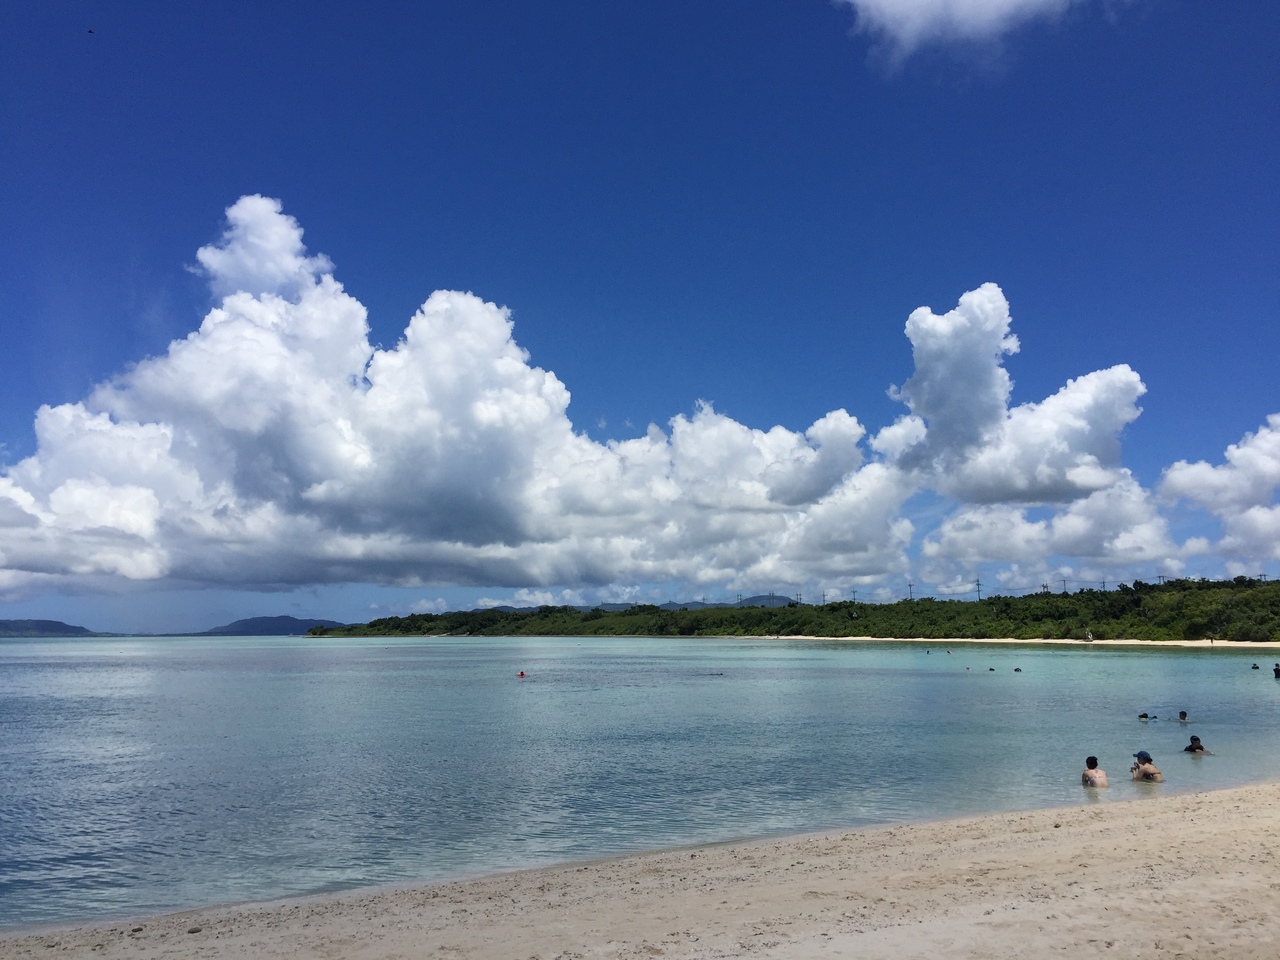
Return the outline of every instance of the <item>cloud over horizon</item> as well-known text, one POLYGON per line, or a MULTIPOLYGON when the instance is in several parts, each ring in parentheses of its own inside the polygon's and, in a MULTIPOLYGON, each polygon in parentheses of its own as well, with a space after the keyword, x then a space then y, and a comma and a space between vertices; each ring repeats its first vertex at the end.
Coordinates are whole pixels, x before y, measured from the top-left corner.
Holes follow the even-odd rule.
POLYGON ((1280 415, 1227 451, 1225 465, 1175 463, 1154 493, 1143 488, 1121 462, 1121 431, 1138 417, 1145 385, 1127 364, 1082 374, 1042 401, 1010 407, 1012 382, 1003 361, 1019 349, 1007 300, 994 283, 969 291, 944 315, 921 306, 905 322, 916 369, 895 392, 907 413, 874 434, 843 408, 826 413, 803 432, 747 427, 702 402, 633 438, 597 443, 568 419, 569 389, 516 343, 510 311, 464 291, 432 292, 390 349, 370 345, 366 310, 335 278, 328 257, 307 254, 300 225, 273 199, 247 195, 228 208, 226 232, 196 256, 219 303, 193 333, 99 385, 83 400, 37 411, 35 453, 0 474, 0 594, 8 596, 117 579, 263 588, 344 582, 508 588, 542 596, 626 590, 626 584, 655 583, 746 591, 777 585, 874 586, 911 575, 943 585, 969 576, 975 564, 1003 565, 1002 577, 1038 577, 1066 569, 1122 577, 1136 565, 1177 573, 1186 557, 1217 551, 1228 565, 1280 558, 1280 415), (1222 525, 1222 540, 1175 543, 1162 509, 1187 502, 1222 525))

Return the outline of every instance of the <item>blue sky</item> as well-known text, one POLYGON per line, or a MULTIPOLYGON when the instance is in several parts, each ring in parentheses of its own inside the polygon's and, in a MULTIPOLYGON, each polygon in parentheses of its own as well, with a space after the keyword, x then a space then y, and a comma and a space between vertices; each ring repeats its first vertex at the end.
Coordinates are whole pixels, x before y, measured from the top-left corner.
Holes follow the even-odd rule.
POLYGON ((55 617, 106 630, 186 630, 268 612, 349 620, 480 603, 731 597, 752 592, 895 598, 907 590, 959 593, 975 578, 1011 590, 1062 578, 1077 581, 1280 572, 1279 326, 1279 6, 1194 0, 864 0, 613 5, 553 1, 543 4, 234 4, 200 10, 158 3, 66 3, 11 6, 0 23, 0 617, 55 617), (413 316, 435 291, 472 292, 474 299, 442 297, 399 350, 413 316), (283 310, 268 323, 253 303, 283 310))

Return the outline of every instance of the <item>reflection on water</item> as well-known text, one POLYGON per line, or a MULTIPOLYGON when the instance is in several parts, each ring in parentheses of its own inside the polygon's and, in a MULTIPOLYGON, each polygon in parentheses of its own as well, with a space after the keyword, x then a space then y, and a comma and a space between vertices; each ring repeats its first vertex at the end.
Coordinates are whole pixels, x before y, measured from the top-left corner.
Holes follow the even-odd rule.
POLYGON ((437 878, 663 846, 1079 802, 1106 803, 1164 792, 1232 785, 1280 777, 1278 684, 1246 648, 1199 651, 1085 647, 943 646, 747 640, 345 640, 203 638, 0 642, 0 925, 54 922, 422 878, 437 878), (1150 750, 1168 781, 1152 791, 1127 780, 1132 753, 1150 750), (1113 785, 1102 794, 1082 790, 1078 777, 1088 754, 1097 754, 1113 785), (1194 731, 1215 754, 1206 758, 1180 752, 1194 731), (1173 719, 1183 709, 1192 722, 1138 722, 1140 712, 1173 719))

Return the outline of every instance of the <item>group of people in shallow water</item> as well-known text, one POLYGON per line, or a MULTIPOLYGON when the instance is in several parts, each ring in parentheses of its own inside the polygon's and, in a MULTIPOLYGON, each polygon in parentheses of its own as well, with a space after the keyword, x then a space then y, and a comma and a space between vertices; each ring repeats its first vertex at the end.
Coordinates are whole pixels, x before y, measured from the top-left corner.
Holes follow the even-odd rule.
MULTIPOLYGON (((1130 769, 1131 780, 1143 782, 1162 782, 1165 778, 1154 762, 1151 754, 1145 750, 1141 750, 1133 755, 1134 761, 1130 769)), ((1083 787, 1104 788, 1110 786, 1106 773, 1100 768, 1097 756, 1088 756, 1085 762, 1085 769, 1080 777, 1083 787)), ((1183 752, 1195 754, 1210 754, 1198 735, 1191 735, 1189 744, 1183 748, 1183 752)), ((1157 720, 1156 716, 1144 713, 1139 715, 1140 720, 1157 720)), ((1180 710, 1179 721, 1187 724, 1187 713, 1180 710)))

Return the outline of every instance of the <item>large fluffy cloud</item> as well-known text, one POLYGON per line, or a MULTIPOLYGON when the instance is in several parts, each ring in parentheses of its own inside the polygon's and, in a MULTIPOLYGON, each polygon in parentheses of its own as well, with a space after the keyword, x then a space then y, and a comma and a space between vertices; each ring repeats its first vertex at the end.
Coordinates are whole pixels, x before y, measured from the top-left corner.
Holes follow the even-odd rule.
MULTIPOLYGON (((97 584, 119 578, 260 587, 339 582, 462 585, 533 590, 539 596, 622 595, 629 584, 671 582, 692 590, 862 586, 923 573, 950 580, 981 564, 1028 569, 1121 569, 1127 564, 1176 563, 1179 554, 1153 498, 1121 464, 1119 437, 1145 387, 1125 365, 1080 376, 1043 401, 1009 407, 1012 383, 1003 363, 1018 348, 1005 295, 992 283, 968 293, 945 315, 921 307, 906 322, 916 370, 897 392, 909 412, 873 437, 846 410, 831 411, 803 432, 746 427, 704 403, 634 438, 600 444, 575 430, 567 415, 569 391, 555 375, 534 365, 515 340, 509 311, 468 293, 439 291, 428 297, 392 348, 371 346, 365 309, 334 279, 328 258, 306 252, 300 226, 273 200, 252 195, 231 206, 223 238, 197 255, 219 302, 194 332, 93 390, 83 401, 38 411, 35 454, 0 474, 0 591, 97 584), (924 566, 912 573, 916 546, 924 566)), ((1275 546, 1278 418, 1232 450, 1224 467, 1178 464, 1161 488, 1166 498, 1189 497, 1223 517, 1235 556, 1275 546)))
MULTIPOLYGON (((372 348, 364 309, 332 276, 327 258, 307 255, 299 226, 272 200, 252 195, 231 206, 223 240, 198 254, 220 303, 194 333, 93 391, 83 402, 40 410, 36 424, 38 453, 11 468, 0 483, 3 563, 11 570, 64 575, 105 574, 240 583, 292 583, 343 579, 481 584, 607 583, 622 578, 732 580, 754 565, 785 571, 790 550, 804 551, 805 511, 854 482, 862 463, 862 425, 842 410, 825 415, 804 433, 752 430, 704 406, 634 440, 600 445, 575 432, 566 414, 570 394, 554 375, 533 365, 514 339, 509 312, 467 293, 437 291, 423 304, 394 348, 372 348)), ((889 503, 886 510, 858 512, 857 541, 889 562, 900 543, 889 503)))
POLYGON ((1125 364, 1077 378, 1045 401, 1008 408, 1012 385, 1002 359, 1020 348, 1012 332, 1008 302, 997 285, 989 283, 962 296, 956 308, 942 316, 923 306, 911 314, 905 328, 915 359, 915 373, 895 394, 912 412, 874 437, 872 447, 903 468, 924 472, 931 487, 969 502, 1066 502, 1121 483, 1128 477, 1120 465, 1119 432, 1141 413, 1135 402, 1146 390, 1137 374, 1125 364))

